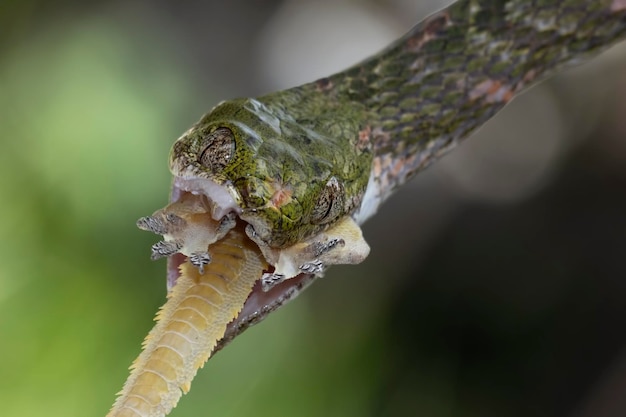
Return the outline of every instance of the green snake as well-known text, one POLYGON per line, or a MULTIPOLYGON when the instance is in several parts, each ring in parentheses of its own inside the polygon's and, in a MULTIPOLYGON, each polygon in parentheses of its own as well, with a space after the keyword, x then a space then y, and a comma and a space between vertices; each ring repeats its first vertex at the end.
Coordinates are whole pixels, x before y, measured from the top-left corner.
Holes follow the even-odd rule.
POLYGON ((359 227, 401 185, 457 145, 501 109, 517 95, 560 68, 583 61, 626 37, 626 0, 461 0, 427 18, 383 51, 342 72, 298 87, 258 97, 230 100, 217 105, 173 144, 169 165, 174 177, 170 206, 137 222, 140 228, 164 235, 164 240, 152 246, 153 258, 168 257, 168 282, 171 288, 179 278, 181 264, 196 266, 201 277, 206 265, 212 272, 211 245, 218 244, 238 230, 253 242, 269 266, 252 292, 237 319, 231 323, 220 343, 206 348, 214 351, 293 297, 329 265, 361 262, 370 252, 359 227))
POLYGON ((344 216, 352 216, 360 223, 375 212, 376 208, 393 190, 455 146, 496 113, 517 94, 555 70, 599 51, 626 35, 624 1, 532 1, 510 0, 503 1, 467 0, 458 2, 428 18, 382 52, 343 72, 295 88, 276 92, 254 99, 236 99, 219 104, 176 142, 171 152, 170 167, 176 178, 206 178, 228 189, 242 219, 252 225, 259 239, 273 247, 285 247, 320 232, 344 216))

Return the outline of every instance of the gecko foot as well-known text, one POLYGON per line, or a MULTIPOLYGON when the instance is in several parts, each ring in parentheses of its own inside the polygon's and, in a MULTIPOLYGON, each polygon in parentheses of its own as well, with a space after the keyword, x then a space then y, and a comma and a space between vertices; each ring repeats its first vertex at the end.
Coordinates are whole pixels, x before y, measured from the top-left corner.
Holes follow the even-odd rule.
POLYGON ((160 241, 150 247, 152 251, 151 258, 153 260, 155 260, 172 255, 180 251, 183 245, 180 241, 160 241))
POLYGON ((305 264, 300 265, 299 269, 304 273, 313 274, 317 274, 323 272, 324 268, 323 264, 320 260, 316 259, 312 261, 304 263, 305 264))
POLYGON ((174 229, 180 227, 185 224, 184 219, 172 213, 166 213, 168 214, 155 215, 143 217, 138 220, 136 224, 139 229, 161 235, 169 234, 174 229))
POLYGON ((273 248, 263 241, 250 225, 245 229, 247 234, 259 247, 263 255, 270 265, 274 266, 274 274, 268 274, 264 281, 264 290, 271 288, 275 282, 295 277, 302 273, 313 274, 321 274, 329 265, 346 264, 357 264, 364 260, 370 250, 368 245, 363 238, 361 230, 352 218, 347 216, 326 230, 316 235, 310 237, 285 248, 273 248))
POLYGON ((160 219, 153 216, 147 216, 139 219, 136 224, 139 229, 157 234, 164 235, 167 231, 164 222, 160 219))
POLYGON ((219 226, 217 230, 217 234, 221 236, 226 234, 229 230, 235 227, 236 223, 236 215, 233 211, 225 215, 221 218, 219 222, 219 226))
POLYGON ((284 274, 270 273, 264 273, 261 279, 261 285, 264 292, 268 291, 276 285, 284 281, 286 278, 284 274))
POLYGON ((211 258, 208 252, 195 252, 190 255, 189 258, 190 263, 196 267, 201 275, 204 274, 204 266, 211 262, 211 258))
POLYGON ((334 238, 326 242, 316 242, 312 244, 316 258, 336 248, 341 248, 345 246, 345 242, 344 239, 338 238, 334 238))

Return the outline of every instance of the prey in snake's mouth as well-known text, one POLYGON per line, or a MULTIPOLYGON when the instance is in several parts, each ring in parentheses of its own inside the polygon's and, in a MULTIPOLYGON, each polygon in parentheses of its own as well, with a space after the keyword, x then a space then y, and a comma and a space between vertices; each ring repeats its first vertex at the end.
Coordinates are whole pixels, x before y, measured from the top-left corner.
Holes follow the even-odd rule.
POLYGON ((181 274, 181 265, 188 261, 203 275, 205 266, 211 262, 208 248, 221 239, 240 222, 244 224, 248 240, 252 240, 269 265, 268 269, 259 277, 239 315, 229 326, 224 339, 233 338, 243 328, 253 323, 295 296, 321 273, 324 265, 342 262, 354 262, 365 257, 369 248, 363 239, 358 228, 352 228, 354 221, 350 218, 310 238, 284 248, 273 248, 256 236, 254 225, 243 220, 240 216, 243 210, 237 203, 241 198, 234 187, 220 184, 205 178, 175 176, 170 197, 170 204, 151 215, 138 220, 137 224, 140 229, 162 235, 163 239, 152 246, 152 259, 167 257, 167 281, 168 291, 173 288, 181 274), (356 257, 354 247, 363 255, 356 257))

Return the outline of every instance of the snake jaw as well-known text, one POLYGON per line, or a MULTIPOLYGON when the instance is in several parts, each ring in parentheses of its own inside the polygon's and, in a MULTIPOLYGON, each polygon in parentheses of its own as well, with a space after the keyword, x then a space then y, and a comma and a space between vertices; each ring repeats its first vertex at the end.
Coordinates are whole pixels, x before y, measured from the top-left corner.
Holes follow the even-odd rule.
POLYGON ((229 182, 219 183, 207 178, 201 178, 194 176, 175 176, 173 181, 170 202, 175 202, 181 199, 182 195, 186 192, 196 195, 204 195, 210 201, 211 217, 216 220, 219 220, 230 212, 234 212, 239 215, 242 211, 240 207, 241 196, 234 186, 229 182))

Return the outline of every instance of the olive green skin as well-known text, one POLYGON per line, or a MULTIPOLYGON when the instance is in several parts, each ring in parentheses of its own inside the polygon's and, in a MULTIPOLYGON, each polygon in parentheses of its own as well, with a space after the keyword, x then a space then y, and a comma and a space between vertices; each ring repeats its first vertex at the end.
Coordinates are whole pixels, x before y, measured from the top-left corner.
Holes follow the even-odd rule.
POLYGON ((174 174, 207 178, 221 185, 232 185, 237 192, 235 199, 241 210, 240 217, 253 226, 257 236, 271 247, 287 247, 332 225, 336 220, 352 212, 359 206, 367 185, 373 157, 368 140, 362 140, 367 127, 356 120, 364 120, 362 106, 357 103, 332 101, 320 94, 304 100, 289 91, 282 95, 274 95, 258 99, 237 99, 220 103, 174 144, 170 158, 170 166, 174 174), (220 128, 227 128, 232 132, 234 140, 234 153, 224 166, 217 169, 205 166, 199 160, 206 146, 205 138, 220 128), (301 117, 292 111, 286 111, 285 104, 298 99, 301 109, 307 109, 301 117))

